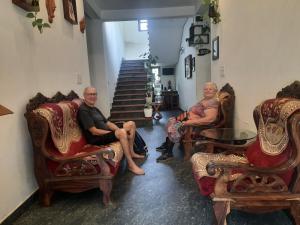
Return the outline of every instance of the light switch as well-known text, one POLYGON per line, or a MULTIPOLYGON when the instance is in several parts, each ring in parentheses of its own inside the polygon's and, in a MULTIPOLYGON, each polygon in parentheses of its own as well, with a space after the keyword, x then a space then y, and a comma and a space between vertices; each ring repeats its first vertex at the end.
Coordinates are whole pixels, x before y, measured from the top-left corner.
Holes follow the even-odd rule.
POLYGON ((222 66, 220 66, 220 77, 223 77, 224 79, 225 75, 225 68, 222 64, 222 66))

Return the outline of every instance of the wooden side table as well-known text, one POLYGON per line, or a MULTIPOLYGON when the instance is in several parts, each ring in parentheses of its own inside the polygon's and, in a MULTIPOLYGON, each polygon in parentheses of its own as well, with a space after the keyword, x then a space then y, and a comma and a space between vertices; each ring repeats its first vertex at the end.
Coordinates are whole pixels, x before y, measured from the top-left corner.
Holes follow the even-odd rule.
POLYGON ((211 129, 206 129, 200 132, 200 135, 203 139, 195 143, 198 148, 201 145, 206 145, 206 152, 210 153, 214 153, 215 151, 214 147, 218 147, 224 149, 244 149, 255 140, 257 134, 253 132, 248 130, 243 129, 225 128, 209 128, 211 129))

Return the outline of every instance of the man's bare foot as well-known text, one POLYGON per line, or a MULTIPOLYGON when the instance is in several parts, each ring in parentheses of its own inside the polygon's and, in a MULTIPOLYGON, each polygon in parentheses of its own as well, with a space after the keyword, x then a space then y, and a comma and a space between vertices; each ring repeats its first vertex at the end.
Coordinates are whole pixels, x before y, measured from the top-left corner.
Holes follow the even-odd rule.
POLYGON ((144 175, 145 174, 144 170, 135 165, 136 166, 128 166, 128 169, 132 172, 137 175, 144 175))
POLYGON ((140 155, 133 152, 132 155, 131 153, 132 158, 142 159, 146 157, 144 155, 140 155))

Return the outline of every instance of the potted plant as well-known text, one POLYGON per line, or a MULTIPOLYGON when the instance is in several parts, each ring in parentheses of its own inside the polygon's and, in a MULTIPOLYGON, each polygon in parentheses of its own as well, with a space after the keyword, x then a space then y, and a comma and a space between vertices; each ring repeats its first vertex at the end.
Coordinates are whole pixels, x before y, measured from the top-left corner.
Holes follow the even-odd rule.
POLYGON ((147 91, 146 94, 146 103, 152 103, 152 92, 147 91))
POLYGON ((152 67, 152 65, 156 65, 157 61, 159 58, 157 56, 153 56, 150 52, 146 52, 142 54, 138 57, 143 57, 141 58, 146 59, 145 62, 145 67, 148 69, 152 67))
POLYGON ((146 103, 144 107, 144 113, 145 117, 152 117, 153 110, 152 107, 152 102, 150 103, 146 103))
POLYGON ((216 24, 220 22, 221 22, 220 14, 219 12, 218 5, 219 7, 218 2, 218 0, 202 0, 203 4, 203 5, 207 6, 208 10, 208 17, 211 18, 212 18, 213 23, 216 24))

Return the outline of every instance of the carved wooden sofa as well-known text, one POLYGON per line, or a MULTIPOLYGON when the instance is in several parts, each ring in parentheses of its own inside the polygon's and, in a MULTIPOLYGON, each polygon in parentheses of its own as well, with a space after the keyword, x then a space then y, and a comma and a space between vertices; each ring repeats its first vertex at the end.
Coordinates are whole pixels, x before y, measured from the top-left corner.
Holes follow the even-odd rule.
MULTIPOLYGON (((249 145, 231 149, 229 153, 225 151, 221 154, 195 153, 192 158, 193 172, 201 193, 206 194, 210 194, 214 202, 214 212, 217 225, 226 224, 226 216, 232 208, 255 213, 262 213, 285 209, 289 209, 295 221, 295 224, 300 225, 300 128, 300 82, 297 81, 283 89, 277 94, 276 99, 270 99, 265 101, 255 108, 253 115, 258 132, 258 136, 257 140, 249 145)), ((223 144, 226 149, 231 146, 223 144)))
POLYGON ((230 84, 227 83, 218 91, 217 96, 220 103, 219 108, 219 113, 217 121, 209 125, 199 126, 189 126, 186 130, 185 134, 184 134, 182 142, 184 150, 185 156, 184 155, 185 160, 187 160, 191 157, 194 144, 200 139, 200 132, 205 129, 210 128, 216 127, 217 128, 232 128, 233 126, 233 120, 235 100, 235 94, 233 89, 230 84))
POLYGON ((39 93, 27 103, 25 116, 27 120, 28 127, 32 142, 34 155, 34 170, 39 189, 40 202, 45 206, 49 206, 54 191, 74 192, 80 192, 99 187, 103 193, 103 203, 106 205, 110 203, 110 194, 112 187, 112 181, 118 170, 123 154, 120 143, 116 141, 109 146, 98 146, 88 145, 77 123, 77 111, 81 101, 76 93, 72 91, 66 96, 58 92, 53 98, 48 98, 39 93))

